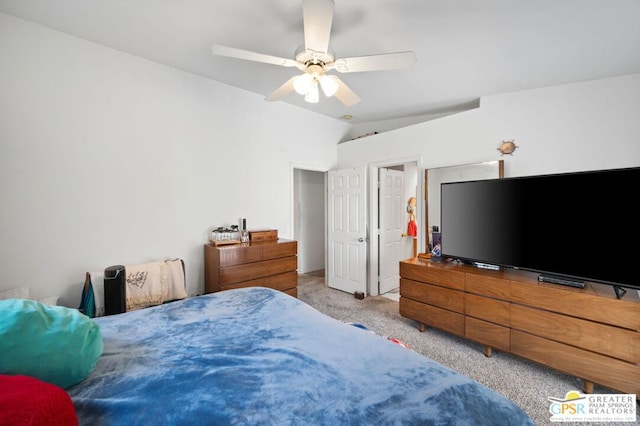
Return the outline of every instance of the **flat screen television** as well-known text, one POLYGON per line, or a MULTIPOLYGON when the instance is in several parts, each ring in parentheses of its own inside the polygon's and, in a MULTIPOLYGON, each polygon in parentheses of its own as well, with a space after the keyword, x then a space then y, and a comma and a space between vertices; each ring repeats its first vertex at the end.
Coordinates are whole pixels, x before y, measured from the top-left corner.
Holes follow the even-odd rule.
POLYGON ((475 264, 521 269, 541 273, 539 280, 581 286, 586 282, 598 282, 613 285, 619 297, 624 288, 640 289, 639 247, 640 241, 640 168, 630 168, 447 183, 441 184, 441 256, 475 264))

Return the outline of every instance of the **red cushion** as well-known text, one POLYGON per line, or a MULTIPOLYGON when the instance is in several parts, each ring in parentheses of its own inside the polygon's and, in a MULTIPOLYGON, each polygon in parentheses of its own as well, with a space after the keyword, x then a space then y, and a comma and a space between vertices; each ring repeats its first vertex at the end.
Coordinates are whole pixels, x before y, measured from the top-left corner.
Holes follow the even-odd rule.
POLYGON ((61 387, 27 376, 18 376, 0 375, 0 425, 23 425, 28 426, 45 425, 58 426, 77 425, 78 422, 74 406, 68 394, 61 387))

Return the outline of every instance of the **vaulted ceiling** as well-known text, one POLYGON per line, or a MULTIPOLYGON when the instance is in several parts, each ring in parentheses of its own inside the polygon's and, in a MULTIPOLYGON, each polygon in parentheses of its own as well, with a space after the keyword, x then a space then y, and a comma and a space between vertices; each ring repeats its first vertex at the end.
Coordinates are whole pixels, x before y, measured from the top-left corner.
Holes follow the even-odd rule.
MULTIPOLYGON (((401 51, 414 51, 418 61, 407 69, 349 73, 338 75, 363 101, 348 108, 336 99, 321 96, 318 103, 310 104, 294 91, 281 100, 338 119, 350 114, 353 124, 411 117, 417 119, 467 109, 476 105, 480 96, 589 80, 640 72, 640 0, 336 0, 330 45, 337 57, 353 57, 401 51)), ((301 72, 297 69, 213 55, 211 49, 214 44, 293 59, 296 49, 304 43, 302 0, 0 0, 0 11, 109 47, 259 94, 266 97, 291 77, 301 72)))

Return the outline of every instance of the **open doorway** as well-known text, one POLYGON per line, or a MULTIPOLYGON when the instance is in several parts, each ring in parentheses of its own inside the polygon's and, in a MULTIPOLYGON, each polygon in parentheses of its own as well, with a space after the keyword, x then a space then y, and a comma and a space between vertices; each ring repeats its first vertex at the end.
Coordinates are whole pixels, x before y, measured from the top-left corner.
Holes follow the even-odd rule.
POLYGON ((326 188, 324 171, 310 170, 298 168, 293 168, 293 237, 298 243, 298 274, 324 275, 326 266, 325 253, 326 242, 325 237, 326 188))
MULTIPOLYGON (((292 226, 294 239, 298 241, 298 255, 299 273, 304 274, 317 271, 318 267, 322 268, 325 278, 328 271, 327 247, 331 240, 328 236, 328 215, 329 205, 327 198, 329 190, 328 175, 326 170, 312 170, 303 166, 292 166, 292 226), (319 230, 323 233, 313 236, 308 234, 319 230), (322 190, 320 190, 320 181, 322 181, 322 190)), ((365 241, 366 258, 363 269, 358 275, 364 276, 362 291, 369 295, 380 295, 379 270, 380 259, 378 222, 379 218, 379 196, 378 177, 380 168, 401 169, 406 175, 405 184, 406 188, 401 207, 407 220, 406 202, 412 195, 422 201, 423 177, 418 172, 422 162, 420 156, 411 157, 368 164, 366 172, 366 218, 366 222, 357 241, 365 241)), ((412 257, 414 244, 421 248, 421 225, 423 221, 423 204, 418 202, 414 213, 418 229, 418 242, 408 240, 403 246, 407 250, 400 258, 412 257)), ((399 267, 398 256, 393 262, 399 267)), ((399 288, 399 272, 397 279, 399 288)))

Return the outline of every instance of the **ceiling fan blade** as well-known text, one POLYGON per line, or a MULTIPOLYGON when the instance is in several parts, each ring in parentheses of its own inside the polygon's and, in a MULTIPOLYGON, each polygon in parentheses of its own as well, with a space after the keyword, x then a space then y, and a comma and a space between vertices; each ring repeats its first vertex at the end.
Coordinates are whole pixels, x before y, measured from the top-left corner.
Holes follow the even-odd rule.
POLYGON ((282 85, 277 89, 266 97, 265 99, 269 101, 278 101, 282 99, 287 95, 294 90, 294 84, 293 86, 294 79, 298 76, 294 76, 288 80, 282 85))
POLYGON ((407 68, 413 65, 416 61, 416 54, 411 50, 406 52, 400 52, 367 56, 346 58, 337 59, 330 67, 342 73, 347 73, 407 68))
POLYGON ((331 30, 334 11, 334 0, 303 0, 303 17, 305 49, 317 52, 327 53, 328 49, 331 30))
POLYGON ((234 58, 265 63, 287 67, 297 67, 298 63, 294 60, 290 59, 282 58, 270 55, 258 53, 241 49, 217 45, 213 45, 211 49, 214 55, 224 56, 234 58))
POLYGON ((354 92, 341 80, 337 76, 332 76, 338 84, 338 88, 334 96, 342 102, 346 106, 351 106, 356 104, 360 102, 361 98, 354 92))

